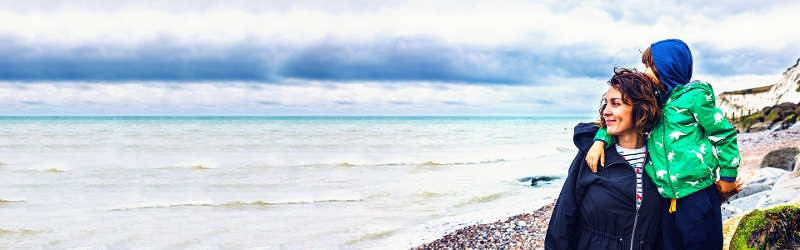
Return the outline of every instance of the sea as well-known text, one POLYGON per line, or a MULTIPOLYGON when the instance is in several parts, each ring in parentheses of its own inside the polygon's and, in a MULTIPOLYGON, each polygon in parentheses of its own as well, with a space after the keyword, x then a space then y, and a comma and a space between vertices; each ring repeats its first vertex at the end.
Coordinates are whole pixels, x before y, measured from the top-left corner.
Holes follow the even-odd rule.
POLYGON ((568 168, 576 152, 572 139, 573 127, 579 122, 593 121, 592 117, 210 117, 0 117, 0 247, 12 249, 406 249, 433 241, 464 226, 503 220, 510 216, 533 211, 557 198, 568 168), (554 177, 531 186, 531 177, 554 177))

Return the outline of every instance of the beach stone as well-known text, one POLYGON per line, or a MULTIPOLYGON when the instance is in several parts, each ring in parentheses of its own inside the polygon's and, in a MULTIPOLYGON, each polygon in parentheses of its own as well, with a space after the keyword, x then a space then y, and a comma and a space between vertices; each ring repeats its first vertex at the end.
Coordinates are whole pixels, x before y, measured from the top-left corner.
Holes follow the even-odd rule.
POLYGON ((775 168, 761 168, 756 171, 751 179, 748 183, 748 185, 755 184, 766 184, 770 185, 774 184, 776 180, 785 174, 789 172, 783 169, 775 168))
POLYGON ((744 211, 736 207, 730 205, 724 204, 723 204, 721 208, 721 211, 722 219, 724 222, 730 218, 743 213, 744 211))
MULTIPOLYGON (((737 194, 729 198, 729 201, 733 201, 742 198, 758 193, 771 190, 772 188, 772 184, 748 184, 744 186, 742 191, 741 191, 737 194)), ((772 183, 776 182, 773 179, 772 183)))
POLYGON ((770 167, 782 169, 789 171, 793 170, 794 166, 794 158, 800 153, 800 149, 796 147, 788 147, 776 150, 770 152, 764 157, 759 165, 759 168, 763 168, 770 167))
MULTIPOLYGON (((739 211, 748 211, 748 210, 760 207, 759 205, 765 202, 768 197, 770 192, 760 192, 749 196, 737 199, 729 202, 731 203, 725 206, 735 207, 739 211)), ((727 218, 722 218, 725 219, 727 218)))
POLYGON ((747 132, 751 133, 756 132, 765 131, 769 129, 771 124, 770 122, 757 122, 759 123, 752 124, 747 130, 747 132))
POLYGON ((793 167, 793 171, 796 172, 800 172, 800 154, 799 154, 795 157, 794 161, 795 163, 793 167))
POLYGON ((791 172, 793 173, 786 174, 777 180, 769 194, 762 204, 759 204, 759 207, 763 207, 775 205, 785 203, 797 199, 800 195, 800 172, 791 172))

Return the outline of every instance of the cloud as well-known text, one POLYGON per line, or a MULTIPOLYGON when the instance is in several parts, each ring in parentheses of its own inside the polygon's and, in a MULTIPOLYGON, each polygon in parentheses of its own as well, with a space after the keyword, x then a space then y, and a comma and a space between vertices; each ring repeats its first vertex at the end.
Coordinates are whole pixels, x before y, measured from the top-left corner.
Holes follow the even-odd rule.
POLYGON ((800 35, 783 31, 793 29, 792 20, 779 17, 792 16, 800 7, 796 4, 776 3, 758 4, 755 8, 745 2, 684 3, 679 1, 656 8, 626 1, 606 2, 560 1, 522 2, 509 1, 439 2, 415 1, 302 1, 207 1, 202 4, 192 1, 86 1, 81 5, 45 0, 39 1, 0 1, 0 23, 26 23, 0 27, 0 81, 169 81, 184 82, 207 81, 244 81, 283 83, 288 79, 331 81, 424 81, 480 84, 535 85, 550 77, 606 77, 614 66, 638 67, 638 52, 651 42, 670 37, 681 37, 690 44, 698 57, 699 71, 708 70, 713 74, 773 74, 768 68, 778 66, 800 51, 794 43, 800 35))
POLYGON ((785 46, 773 49, 748 46, 743 48, 725 49, 717 47, 713 44, 705 43, 692 44, 693 57, 695 55, 695 71, 704 72, 705 74, 723 76, 748 75, 755 75, 778 74, 783 73, 787 67, 790 67, 792 62, 800 58, 800 47, 792 46, 785 46))
POLYGON ((0 83, 0 112, 6 115, 234 115, 464 115, 585 115, 587 110, 593 110, 606 87, 604 83, 591 80, 550 79, 562 83, 559 87, 536 86, 472 85, 426 82, 395 82, 390 84, 394 88, 387 88, 384 82, 363 82, 359 84, 333 82, 305 81, 301 84, 283 85, 267 85, 250 82, 218 82, 173 84, 166 82, 133 82, 112 84, 97 82, 44 82, 36 83, 14 82, 0 83))
POLYGON ((651 42, 667 38, 681 38, 689 44, 695 56, 695 78, 712 81, 717 92, 773 84, 800 55, 800 33, 793 32, 800 3, 777 1, 762 3, 714 0, 701 3, 674 1, 659 4, 625 1, 397 1, 243 0, 221 1, 82 1, 78 3, 48 0, 0 1, 0 23, 17 24, 0 26, 0 103, 3 114, 198 114, 379 115, 506 114, 515 115, 593 112, 614 67, 640 67, 640 54, 651 42))
POLYGON ((279 82, 288 78, 331 81, 422 81, 453 82, 484 84, 542 84, 542 79, 554 76, 595 77, 608 75, 611 68, 622 62, 636 60, 602 52, 602 48, 587 44, 551 48, 519 46, 490 47, 447 43, 435 37, 421 36, 378 38, 364 41, 329 37, 305 46, 274 43, 253 39, 226 45, 181 43, 178 39, 167 36, 133 46, 100 43, 88 44, 75 47, 23 42, 17 38, 7 36, 0 39, 0 79, 15 81, 236 81, 279 82))

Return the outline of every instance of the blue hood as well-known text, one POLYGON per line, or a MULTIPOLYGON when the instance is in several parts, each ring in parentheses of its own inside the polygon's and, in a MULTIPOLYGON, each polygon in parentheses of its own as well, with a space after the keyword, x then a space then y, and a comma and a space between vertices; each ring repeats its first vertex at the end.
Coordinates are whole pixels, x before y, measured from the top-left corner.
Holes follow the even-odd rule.
POLYGON ((659 74, 659 80, 668 88, 666 95, 667 97, 676 86, 688 84, 691 79, 693 64, 691 51, 685 43, 678 39, 668 39, 653 43, 650 47, 656 69, 659 74))

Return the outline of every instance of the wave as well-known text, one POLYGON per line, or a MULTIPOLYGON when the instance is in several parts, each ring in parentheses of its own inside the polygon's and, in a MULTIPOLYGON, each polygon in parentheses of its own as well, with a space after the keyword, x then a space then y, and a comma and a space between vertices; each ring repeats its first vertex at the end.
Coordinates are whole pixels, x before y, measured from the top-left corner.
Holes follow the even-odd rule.
POLYGON ((565 153, 577 152, 577 149, 573 148, 563 147, 556 147, 556 151, 560 152, 565 153))
POLYGON ((230 207, 234 207, 257 206, 268 206, 291 205, 311 204, 318 203, 329 203, 352 202, 359 202, 364 201, 361 199, 324 199, 320 200, 308 200, 286 201, 258 201, 248 202, 236 201, 222 204, 219 206, 230 207))
POLYGON ((25 200, 27 199, 21 198, 16 198, 6 199, 0 198, 0 203, 19 203, 27 201, 25 200))
POLYGON ((193 164, 189 165, 176 165, 164 167, 161 167, 161 169, 177 169, 196 170, 207 170, 218 169, 219 167, 215 165, 211 164, 193 164))
POLYGON ((188 202, 189 203, 184 203, 162 204, 138 205, 128 206, 113 207, 107 210, 112 211, 124 211, 129 210, 152 209, 165 208, 184 207, 191 207, 200 206, 200 207, 204 206, 211 207, 216 206, 215 204, 211 203, 200 202, 196 203, 188 202))
POLYGON ((38 231, 24 229, 14 230, 0 229, 0 235, 22 234, 24 235, 29 234, 35 234, 40 232, 38 231))
MULTIPOLYGON (((367 164, 369 163, 362 164, 346 162, 336 163, 329 163, 311 164, 299 165, 302 167, 371 167, 394 166, 404 166, 427 167, 445 166, 462 165, 467 165, 488 164, 512 161, 515 160, 508 160, 501 158, 496 159, 481 161, 450 162, 440 162, 434 161, 416 162, 418 163, 410 162, 395 162, 383 163, 367 164)), ((524 160, 528 158, 519 159, 519 160, 524 160)), ((260 167, 265 167, 263 166, 257 166, 260 167)))
POLYGON ((425 191, 424 192, 420 192, 415 195, 426 199, 444 197, 442 196, 446 196, 450 195, 446 193, 441 193, 425 191))
POLYGON ((216 204, 211 202, 192 202, 176 203, 160 204, 138 205, 113 207, 108 209, 110 211, 123 211, 130 210, 153 209, 158 209, 182 207, 208 207, 231 208, 258 207, 271 206, 292 205, 296 205, 320 203, 356 202, 360 202, 364 199, 321 199, 319 200, 305 200, 283 201, 263 201, 259 200, 255 201, 236 201, 216 204))
POLYGON ((375 233, 369 233, 362 236, 356 239, 346 242, 345 245, 352 245, 356 243, 372 240, 383 238, 391 235, 400 230, 396 229, 392 229, 394 230, 388 230, 375 233))
POLYGON ((51 173, 55 173, 68 172, 69 170, 65 168, 57 167, 54 167, 50 168, 33 168, 17 170, 17 171, 24 172, 32 172, 51 173))
POLYGON ((471 199, 460 203, 455 206, 457 208, 472 204, 481 203, 482 203, 498 199, 502 197, 507 193, 505 192, 499 192, 501 193, 497 193, 485 195, 474 197, 471 199))

